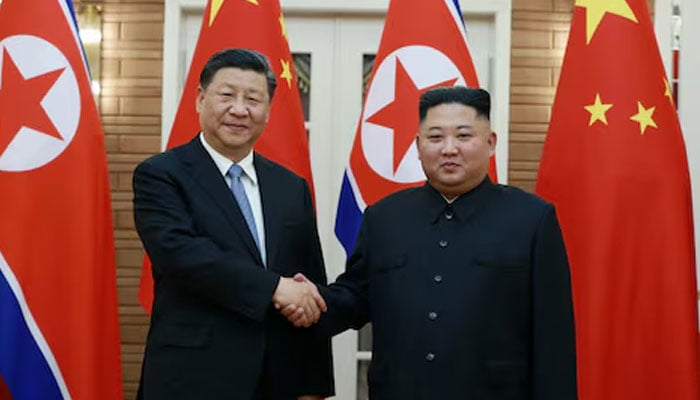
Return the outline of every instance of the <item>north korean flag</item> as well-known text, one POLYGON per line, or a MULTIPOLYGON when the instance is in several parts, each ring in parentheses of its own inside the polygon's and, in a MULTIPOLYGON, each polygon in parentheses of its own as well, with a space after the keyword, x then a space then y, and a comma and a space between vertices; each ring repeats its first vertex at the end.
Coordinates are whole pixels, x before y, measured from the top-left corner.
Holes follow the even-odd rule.
POLYGON ((4 0, 0 8, 0 396, 19 399, 122 399, 121 366, 111 205, 103 134, 71 4, 69 0, 4 0))
MULTIPOLYGON (((468 46, 464 24, 456 0, 426 0, 415 2, 392 0, 389 5, 381 40, 375 60, 347 169, 342 183, 335 228, 336 234, 348 254, 352 251, 364 209, 378 200, 398 190, 422 184, 425 179, 414 143, 419 124, 418 103, 421 94, 435 87, 448 85, 479 86, 478 81, 468 46)), ((491 175, 495 181, 495 169, 492 162, 491 175)))

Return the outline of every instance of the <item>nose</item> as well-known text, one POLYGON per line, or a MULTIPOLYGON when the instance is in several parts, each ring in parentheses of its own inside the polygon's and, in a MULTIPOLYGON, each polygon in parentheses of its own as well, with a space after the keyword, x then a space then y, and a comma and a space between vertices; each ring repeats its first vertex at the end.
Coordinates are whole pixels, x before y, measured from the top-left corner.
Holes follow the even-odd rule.
POLYGON ((444 154, 452 154, 456 153, 457 148, 456 143, 456 139, 451 136, 447 136, 444 141, 443 143, 442 152, 444 154))
POLYGON ((229 112, 237 116, 246 116, 249 112, 244 100, 236 98, 231 103, 228 109, 229 112))

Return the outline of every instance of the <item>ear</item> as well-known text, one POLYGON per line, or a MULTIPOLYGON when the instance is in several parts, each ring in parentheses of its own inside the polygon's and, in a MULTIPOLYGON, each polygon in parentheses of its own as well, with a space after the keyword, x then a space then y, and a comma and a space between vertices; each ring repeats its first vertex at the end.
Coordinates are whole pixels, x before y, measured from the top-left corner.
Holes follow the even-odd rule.
POLYGON ((200 85, 197 90, 196 103, 196 109, 197 113, 200 113, 202 108, 202 104, 204 100, 205 94, 205 89, 200 86, 202 85, 200 85))
POLYGON ((418 156, 418 159, 421 160, 421 156, 420 141, 420 133, 419 131, 416 135, 415 140, 415 144, 418 156))
POLYGON ((489 154, 491 156, 493 156, 495 152, 495 148, 497 140, 497 136, 495 132, 492 131, 489 135, 488 141, 490 149, 489 154))

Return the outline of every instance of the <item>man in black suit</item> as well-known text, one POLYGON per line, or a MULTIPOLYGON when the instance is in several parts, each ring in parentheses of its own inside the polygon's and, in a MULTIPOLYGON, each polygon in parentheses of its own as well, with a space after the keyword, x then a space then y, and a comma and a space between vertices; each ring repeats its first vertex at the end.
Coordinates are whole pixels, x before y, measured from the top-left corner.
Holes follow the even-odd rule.
MULTIPOLYGON (((492 183, 487 175, 489 161, 497 141, 489 126, 490 96, 485 90, 453 87, 430 90, 421 97, 419 106, 420 126, 415 145, 428 182, 424 186, 397 192, 367 208, 354 252, 348 261, 346 272, 322 292, 329 310, 321 316, 319 328, 333 334, 372 322, 373 336, 372 359, 368 375, 371 400, 422 399, 517 400, 571 400, 577 397, 574 328, 568 260, 553 205, 519 189, 492 183)), ((294 306, 288 306, 282 311, 294 320, 294 306)))
POLYGON ((196 105, 200 118, 201 132, 188 143, 145 160, 134 171, 134 215, 137 231, 153 264, 154 300, 141 377, 140 397, 147 400, 176 399, 278 400, 313 399, 334 394, 330 339, 314 337, 309 330, 296 328, 276 312, 275 307, 293 303, 300 307, 301 326, 316 318, 325 305, 313 285, 288 278, 301 269, 314 282, 324 284, 326 279, 309 188, 303 179, 251 150, 266 124, 275 85, 275 77, 265 56, 246 49, 228 49, 213 55, 201 72, 196 105))

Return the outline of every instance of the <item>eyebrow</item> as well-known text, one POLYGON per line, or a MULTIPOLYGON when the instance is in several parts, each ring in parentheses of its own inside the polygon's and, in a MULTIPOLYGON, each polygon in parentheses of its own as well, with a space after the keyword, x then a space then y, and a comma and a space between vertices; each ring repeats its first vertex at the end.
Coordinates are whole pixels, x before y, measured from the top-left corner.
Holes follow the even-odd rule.
MULTIPOLYGON (((454 128, 458 130, 461 129, 472 129, 476 128, 472 125, 464 124, 463 125, 459 125, 454 128)), ((439 130, 441 131, 446 127, 439 126, 431 126, 427 128, 427 131, 435 130, 439 130)))

